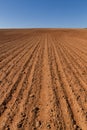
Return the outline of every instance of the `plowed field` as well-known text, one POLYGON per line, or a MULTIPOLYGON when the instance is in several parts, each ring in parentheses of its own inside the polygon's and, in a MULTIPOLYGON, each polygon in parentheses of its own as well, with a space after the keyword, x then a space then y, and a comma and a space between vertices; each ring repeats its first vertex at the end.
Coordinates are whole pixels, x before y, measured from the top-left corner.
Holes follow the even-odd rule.
POLYGON ((54 130, 87 130, 87 30, 85 29, 26 29, 22 30, 22 29, 17 30, 11 29, 12 30, 0 30, 0 130, 49 130, 47 129, 54 130))

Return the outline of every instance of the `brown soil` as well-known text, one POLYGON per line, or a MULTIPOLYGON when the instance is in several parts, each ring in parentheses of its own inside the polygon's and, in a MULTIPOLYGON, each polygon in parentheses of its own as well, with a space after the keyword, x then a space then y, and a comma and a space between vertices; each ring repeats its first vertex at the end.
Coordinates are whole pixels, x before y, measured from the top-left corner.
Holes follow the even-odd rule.
POLYGON ((0 130, 87 130, 87 30, 85 29, 27 29, 21 30, 23 29, 16 30, 10 29, 12 30, 0 30, 0 130))

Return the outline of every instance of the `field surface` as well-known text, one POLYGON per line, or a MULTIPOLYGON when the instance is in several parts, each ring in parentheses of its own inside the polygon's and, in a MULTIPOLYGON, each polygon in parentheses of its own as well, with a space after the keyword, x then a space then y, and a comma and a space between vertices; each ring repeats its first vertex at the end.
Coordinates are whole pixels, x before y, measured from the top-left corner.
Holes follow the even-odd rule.
POLYGON ((23 29, 15 30, 13 29, 7 30, 3 29, 5 30, 0 30, 0 130, 87 130, 87 30, 85 29, 23 29))

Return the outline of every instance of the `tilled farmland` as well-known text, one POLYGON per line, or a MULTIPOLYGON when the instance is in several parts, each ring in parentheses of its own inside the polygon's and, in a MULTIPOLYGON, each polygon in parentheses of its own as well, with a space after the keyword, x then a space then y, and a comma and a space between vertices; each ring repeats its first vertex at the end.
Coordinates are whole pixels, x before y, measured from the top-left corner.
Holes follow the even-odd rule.
POLYGON ((6 30, 0 30, 0 130, 87 130, 87 30, 85 29, 18 29, 20 30, 14 29, 6 30))

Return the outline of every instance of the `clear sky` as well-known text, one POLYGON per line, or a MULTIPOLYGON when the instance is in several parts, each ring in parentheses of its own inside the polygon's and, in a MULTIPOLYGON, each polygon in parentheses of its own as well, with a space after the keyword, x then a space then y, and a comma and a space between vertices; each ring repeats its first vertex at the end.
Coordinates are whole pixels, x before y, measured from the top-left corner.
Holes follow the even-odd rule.
POLYGON ((56 28, 69 28, 67 27, 74 28, 72 27, 79 28, 87 28, 87 0, 0 0, 0 28, 37 28, 56 28))

